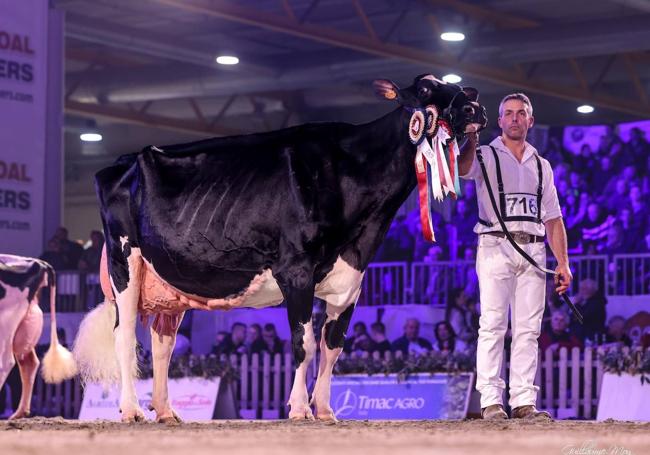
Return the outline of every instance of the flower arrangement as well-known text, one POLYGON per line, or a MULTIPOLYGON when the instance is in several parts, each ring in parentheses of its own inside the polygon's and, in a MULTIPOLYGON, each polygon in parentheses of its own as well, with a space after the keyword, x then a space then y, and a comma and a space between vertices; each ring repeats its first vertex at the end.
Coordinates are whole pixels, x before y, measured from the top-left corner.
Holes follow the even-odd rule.
POLYGON ((604 371, 608 373, 612 373, 620 375, 624 373, 632 375, 639 375, 641 383, 650 383, 650 349, 646 350, 639 348, 618 347, 603 347, 599 348, 598 355, 599 359, 603 366, 604 371))
MULTIPOLYGON (((187 354, 179 356, 172 357, 169 368, 169 378, 174 379, 188 377, 197 377, 207 379, 218 377, 225 382, 236 381, 239 377, 239 373, 236 366, 232 365, 229 359, 225 357, 221 358, 213 354, 207 355, 201 355, 187 354)), ((149 352, 144 352, 140 350, 138 355, 140 375, 141 378, 149 378, 153 377, 153 361, 149 352)))
POLYGON ((389 355, 384 358, 376 356, 371 356, 366 353, 362 355, 341 355, 334 368, 334 373, 338 375, 351 374, 384 375, 397 374, 400 379, 406 379, 410 374, 419 373, 449 373, 456 374, 466 372, 473 372, 475 368, 475 356, 467 353, 443 353, 435 351, 431 351, 423 354, 403 356, 397 355, 389 355))

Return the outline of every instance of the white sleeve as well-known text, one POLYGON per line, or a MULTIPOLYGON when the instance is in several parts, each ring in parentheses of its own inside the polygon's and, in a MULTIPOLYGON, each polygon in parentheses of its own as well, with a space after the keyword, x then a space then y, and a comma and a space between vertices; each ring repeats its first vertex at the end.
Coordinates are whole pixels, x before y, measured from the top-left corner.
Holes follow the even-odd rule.
MULTIPOLYGON (((468 180, 472 180, 476 179, 481 176, 481 172, 480 165, 476 156, 476 151, 470 168, 467 173, 463 175, 459 175, 459 177, 468 180)), ((483 152, 484 161, 486 156, 483 152)))
POLYGON ((556 189, 554 182, 554 177, 552 168, 547 160, 543 160, 542 162, 547 171, 543 171, 543 179, 542 210, 542 214, 541 218, 544 223, 552 219, 558 218, 562 216, 556 189))

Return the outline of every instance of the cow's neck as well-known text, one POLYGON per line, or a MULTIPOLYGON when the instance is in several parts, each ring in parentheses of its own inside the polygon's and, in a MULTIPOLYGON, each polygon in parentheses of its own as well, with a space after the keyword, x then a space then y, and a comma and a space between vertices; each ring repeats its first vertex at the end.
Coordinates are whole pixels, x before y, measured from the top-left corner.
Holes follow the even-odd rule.
POLYGON ((373 122, 355 127, 342 141, 342 148, 350 154, 354 162, 358 164, 357 176, 346 190, 346 212, 352 215, 347 219, 358 232, 358 237, 356 264, 362 268, 371 260, 382 241, 389 226, 397 211, 415 187, 416 183, 414 164, 416 149, 409 141, 407 131, 410 115, 400 108, 373 122))

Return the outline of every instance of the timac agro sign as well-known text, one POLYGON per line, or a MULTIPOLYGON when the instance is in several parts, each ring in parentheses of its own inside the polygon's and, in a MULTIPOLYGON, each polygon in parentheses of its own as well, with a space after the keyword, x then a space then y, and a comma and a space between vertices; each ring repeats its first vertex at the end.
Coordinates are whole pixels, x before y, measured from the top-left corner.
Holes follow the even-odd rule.
POLYGON ((345 419, 461 419, 466 416, 472 382, 472 373, 466 373, 458 375, 438 374, 423 374, 411 375, 408 379, 399 381, 397 375, 381 376, 351 375, 332 377, 332 402, 335 416, 345 419))
MULTIPOLYGON (((194 421, 211 420, 215 409, 220 383, 219 377, 208 380, 200 378, 169 379, 169 398, 172 406, 184 421, 194 421)), ((78 420, 88 420, 101 419, 116 420, 120 419, 119 408, 119 390, 115 387, 106 391, 100 385, 90 383, 84 389, 84 396, 78 420)), ((155 418, 155 413, 148 411, 151 400, 153 387, 153 379, 137 380, 136 387, 140 405, 149 419, 155 418)))

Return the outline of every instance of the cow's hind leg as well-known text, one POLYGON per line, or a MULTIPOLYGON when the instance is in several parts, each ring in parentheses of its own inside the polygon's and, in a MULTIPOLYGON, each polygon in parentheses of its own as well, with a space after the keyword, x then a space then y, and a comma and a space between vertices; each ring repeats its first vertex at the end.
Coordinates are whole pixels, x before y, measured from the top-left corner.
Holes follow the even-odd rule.
POLYGON ((9 420, 20 418, 29 417, 34 384, 37 371, 40 363, 34 349, 41 335, 43 326, 43 313, 37 304, 32 304, 29 308, 27 314, 20 323, 13 340, 13 351, 19 367, 22 388, 20 402, 18 408, 9 420))
POLYGON ((112 285, 114 289, 118 313, 118 325, 116 329, 115 345, 120 369, 121 384, 120 407, 123 422, 130 422, 145 421, 145 416, 139 404, 135 387, 135 380, 137 376, 136 341, 136 323, 141 281, 142 259, 138 248, 132 248, 125 242, 123 249, 128 271, 126 283, 121 282, 117 286, 111 275, 112 285))
POLYGON ((40 363, 34 349, 17 358, 20 374, 22 388, 20 402, 18 408, 8 419, 11 420, 21 418, 29 417, 31 412, 31 402, 36 374, 40 363))
POLYGON ((305 289, 290 288, 292 289, 282 289, 287 305, 292 347, 295 363, 297 365, 292 390, 287 404, 290 408, 289 418, 293 420, 314 419, 309 403, 309 397, 307 389, 307 370, 316 350, 316 344, 311 320, 313 307, 313 288, 305 289))
POLYGON ((327 319, 323 327, 320 345, 320 360, 317 380, 314 389, 312 399, 316 412, 316 418, 320 420, 337 422, 337 420, 330 405, 331 380, 333 368, 343 348, 345 337, 355 305, 351 304, 341 313, 339 314, 340 309, 328 303, 327 306, 327 319))
POLYGON ((176 332, 182 320, 184 313, 179 316, 171 316, 159 315, 156 321, 165 320, 174 322, 166 324, 161 323, 160 325, 153 324, 150 329, 152 343, 153 373, 153 380, 154 378, 152 399, 150 408, 156 412, 156 421, 163 423, 174 423, 181 422, 181 419, 171 406, 168 394, 168 371, 170 361, 176 340, 176 332))

